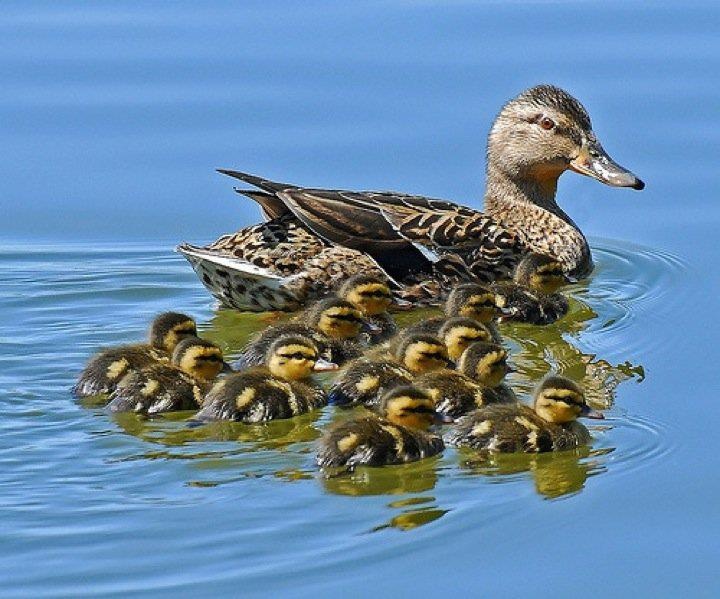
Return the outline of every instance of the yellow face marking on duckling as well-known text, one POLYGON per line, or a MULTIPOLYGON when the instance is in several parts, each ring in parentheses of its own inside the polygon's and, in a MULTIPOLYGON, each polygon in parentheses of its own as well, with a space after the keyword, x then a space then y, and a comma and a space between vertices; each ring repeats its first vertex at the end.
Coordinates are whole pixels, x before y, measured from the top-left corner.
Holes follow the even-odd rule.
POLYGON ((198 379, 205 381, 213 380, 220 372, 223 366, 223 360, 222 353, 219 348, 198 345, 190 347, 183 354, 178 365, 185 372, 198 379))
POLYGON ((256 389, 252 387, 246 387, 243 391, 236 396, 235 400, 235 404, 236 408, 242 410, 254 400, 256 395, 256 389))
POLYGON ((489 420, 484 420, 474 426, 471 432, 471 435, 476 436, 482 436, 488 434, 492 430, 493 426, 492 422, 489 420))
POLYGON ((337 447, 340 452, 347 452, 353 450, 358 444, 361 438, 355 433, 351 433, 341 439, 337 443, 337 447))
POLYGON ((559 262, 551 262, 538 267, 530 276, 529 281, 529 287, 546 294, 552 294, 556 292, 567 283, 567 281, 562 266, 559 262))
POLYGON ((495 294, 478 294, 470 296, 458 311, 459 315, 466 317, 473 318, 485 324, 492 321, 497 314, 497 308, 495 294))
POLYGON ((162 344, 164 348, 168 353, 172 353, 176 346, 184 339, 191 336, 195 336, 197 332, 195 321, 189 320, 177 324, 168 331, 163 338, 162 344))
POLYGON ((480 383, 488 387, 493 388, 499 386, 502 382, 505 376, 507 367, 505 362, 508 353, 502 350, 490 352, 478 361, 476 368, 476 375, 480 383))
POLYGON ((581 411, 581 405, 568 403, 564 401, 542 396, 542 394, 536 402, 535 411, 539 416, 548 422, 560 424, 571 422, 577 419, 581 411))
POLYGON ((145 397, 149 397, 156 393, 160 385, 158 381, 154 379, 149 379, 140 391, 141 395, 145 397))
POLYGON ((447 348, 448 355, 451 360, 457 361, 470 344, 475 341, 482 341, 491 342, 492 338, 488 331, 483 329, 466 326, 451 327, 445 334, 443 340, 447 348))
POLYGON ((310 376, 317 361, 317 354, 313 348, 299 344, 293 343, 281 346, 276 349, 268 361, 268 367, 272 374, 281 378, 289 380, 302 380, 310 376))
POLYGON ((355 385, 358 392, 363 393, 375 390, 378 387, 380 380, 378 376, 366 375, 359 380, 355 385))
POLYGON ((400 396, 392 399, 386 407, 386 415, 387 419, 395 424, 409 428, 424 430, 431 426, 435 417, 435 406, 434 401, 430 398, 420 398, 409 396, 400 396))
POLYGON ((413 373, 418 374, 437 370, 448 367, 448 359, 447 350, 444 345, 433 344, 423 341, 419 341, 407 345, 402 361, 403 365, 413 373))
POLYGON ((329 337, 339 339, 349 339, 357 336, 363 323, 362 313, 357 309, 342 307, 333 307, 326 310, 321 314, 317 327, 320 330, 329 337))
POLYGON ((355 286, 344 298, 344 299, 350 302, 366 315, 371 316, 380 314, 386 312, 392 303, 392 298, 390 290, 387 286, 381 283, 367 283, 355 286))
POLYGON ((124 375, 129 365, 129 361, 125 358, 122 358, 118 360, 111 363, 108 367, 106 373, 109 380, 115 380, 119 378, 124 375))

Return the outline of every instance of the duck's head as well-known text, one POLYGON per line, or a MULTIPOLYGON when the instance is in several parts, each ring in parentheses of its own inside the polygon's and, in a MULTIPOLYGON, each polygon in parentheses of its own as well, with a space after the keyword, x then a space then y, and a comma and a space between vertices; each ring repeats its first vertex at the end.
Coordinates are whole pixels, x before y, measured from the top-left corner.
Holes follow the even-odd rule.
POLYGON ((450 292, 444 304, 444 311, 447 316, 461 316, 471 318, 483 323, 491 323, 499 314, 495 301, 495 295, 488 289, 481 285, 473 283, 463 283, 454 287, 450 292))
POLYGON ((428 372, 454 366, 449 359, 446 346, 442 341, 433 335, 417 333, 403 336, 395 349, 395 356, 405 368, 416 374, 428 372))
POLYGON ((197 332, 196 323, 192 318, 182 313, 170 312, 166 312, 157 316, 152 322, 149 333, 149 343, 152 347, 163 350, 171 354, 180 341, 189 337, 197 337, 197 332))
POLYGON ((383 395, 381 402, 381 410, 384 417, 392 423, 405 427, 423 430, 427 430, 431 425, 442 421, 441 417, 436 413, 434 401, 430 395, 425 391, 413 386, 408 385, 395 387, 383 395))
POLYGON ((221 349, 212 342, 196 337, 187 337, 178 343, 172 354, 172 363, 195 378, 204 381, 210 381, 216 378, 225 366, 221 349))
POLYGON ((564 272, 562 264, 556 259, 546 255, 537 253, 528 253, 520 260, 515 270, 514 279, 516 283, 526 286, 543 293, 550 294, 554 293, 563 286, 571 282, 564 272))
POLYGON ((548 375, 540 384, 535 393, 534 407, 537 414, 546 421, 557 424, 569 423, 580 417, 603 419, 603 414, 590 408, 586 403, 584 393, 581 387, 567 378, 555 375, 548 375))
POLYGON ((365 323, 362 312, 351 303, 345 300, 333 297, 318 302, 307 311, 308 324, 315 327, 329 337, 336 339, 351 339, 357 337, 365 323))
POLYGON ((320 357, 318 348, 314 341, 302 335, 282 335, 268 349, 265 360, 266 365, 273 375, 287 380, 301 380, 309 377, 313 371, 336 370, 338 365, 328 362, 320 357))
POLYGON ((373 316, 386 312, 393 302, 392 294, 388 282, 380 277, 375 275, 364 275, 362 274, 351 277, 341 285, 337 293, 338 296, 354 305, 358 309, 366 316, 373 316))
POLYGON ((479 341, 492 342, 492 336, 490 332, 484 324, 471 318, 463 317, 455 317, 447 320, 439 330, 438 337, 446 346, 448 355, 451 360, 457 361, 470 344, 479 341))
POLYGON ((485 342, 477 342, 471 344, 460 357, 456 368, 462 373, 487 387, 494 388, 501 384, 506 374, 512 370, 507 361, 508 355, 506 350, 498 344, 485 342))
POLYGON ((510 179, 517 182, 534 182, 547 195, 554 195, 558 178, 565 170, 572 170, 611 186, 628 187, 639 190, 644 189, 644 183, 633 173, 614 162, 605 151, 593 132, 589 115, 580 102, 560 88, 550 85, 540 85, 524 91, 505 105, 497 117, 490 132, 488 144, 488 171, 502 172, 510 179))

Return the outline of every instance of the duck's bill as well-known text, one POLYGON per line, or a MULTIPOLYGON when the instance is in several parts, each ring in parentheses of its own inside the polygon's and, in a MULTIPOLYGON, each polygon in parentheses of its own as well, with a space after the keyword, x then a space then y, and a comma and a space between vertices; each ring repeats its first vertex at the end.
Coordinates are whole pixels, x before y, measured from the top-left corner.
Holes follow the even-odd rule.
POLYGON ((368 321, 364 321, 361 330, 371 335, 378 334, 382 332, 382 327, 375 323, 368 321))
POLYGON ((340 367, 338 365, 323 358, 319 358, 314 365, 313 370, 317 372, 330 371, 336 370, 340 367))
POLYGON ((583 417, 593 419, 604 419, 605 417, 602 412, 592 409, 585 405, 582 410, 580 415, 583 417))
POLYGON ((577 173, 588 176, 608 185, 618 187, 628 187, 641 191, 645 186, 644 182, 633 173, 618 164, 611 158, 597 140, 586 142, 578 157, 570 161, 569 168, 577 173))
POLYGON ((221 371, 223 373, 229 374, 235 372, 235 371, 229 362, 223 361, 223 363, 221 371))
POLYGON ((434 423, 437 425, 450 424, 454 423, 454 419, 450 416, 446 414, 435 412, 434 417, 434 423))

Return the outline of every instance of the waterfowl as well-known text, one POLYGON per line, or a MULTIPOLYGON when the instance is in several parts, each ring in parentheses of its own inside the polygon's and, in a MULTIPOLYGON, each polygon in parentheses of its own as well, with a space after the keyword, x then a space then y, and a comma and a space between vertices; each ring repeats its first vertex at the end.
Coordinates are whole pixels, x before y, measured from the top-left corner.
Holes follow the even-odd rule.
MULTIPOLYGON (((456 369, 463 374, 485 387, 484 395, 485 403, 492 403, 515 402, 517 398, 512 390, 504 381, 505 377, 512 369, 507 362, 508 354, 506 350, 498 344, 483 342, 475 342, 470 345, 460 357, 457 363, 456 369)), ((451 406, 447 405, 444 409, 449 411, 451 406)), ((462 408, 466 410, 467 406, 462 408)))
POLYGON ((328 393, 329 403, 348 407, 358 405, 363 405, 374 410, 379 407, 381 397, 388 390, 396 386, 412 384, 414 374, 395 360, 374 360, 363 357, 349 362, 334 381, 328 393))
POLYGON ((452 288, 443 305, 443 309, 447 317, 461 316, 474 319, 484 324, 490 332, 494 342, 501 343, 502 339, 495 325, 495 320, 500 316, 501 312, 497 306, 495 294, 487 287, 476 283, 460 283, 452 288))
POLYGON ((363 349, 358 342, 360 333, 365 323, 362 313, 347 301, 334 297, 330 297, 313 304, 295 317, 293 321, 283 323, 266 328, 254 337, 243 350, 235 365, 238 368, 262 365, 270 347, 279 337, 290 334, 302 335, 311 338, 317 345, 323 359, 339 364, 362 354, 363 349))
POLYGON ((258 189, 237 191, 259 203, 268 222, 223 237, 205 248, 183 244, 179 246, 210 291, 223 303, 243 309, 285 309, 292 301, 301 302, 300 295, 289 290, 293 280, 312 280, 309 271, 317 269, 316 287, 324 287, 328 279, 341 270, 344 276, 371 271, 390 276, 415 300, 418 289, 440 295, 450 282, 466 280, 486 282, 509 276, 524 253, 539 252, 557 259, 567 274, 583 278, 594 268, 589 246, 580 229, 556 202, 557 180, 568 169, 616 187, 645 188, 642 180, 610 159, 593 132, 589 115, 581 103, 562 89, 548 84, 527 89, 504 105, 494 122, 487 141, 487 181, 484 212, 437 199, 392 192, 358 192, 304 188, 230 170, 219 171, 258 189), (324 254, 343 251, 353 255, 327 261, 324 254))
POLYGON ((459 419, 455 428, 448 434, 448 442, 454 445, 465 446, 493 453, 531 452, 545 452, 572 449, 589 443, 591 438, 587 428, 575 420, 579 417, 603 418, 602 414, 591 409, 586 403, 582 389, 574 382, 563 377, 552 375, 545 378, 535 392, 534 409, 522 404, 492 405, 481 408, 459 419))
POLYGON ((419 374, 453 366, 455 364, 449 359, 445 344, 437 337, 421 333, 410 333, 403 336, 392 350, 392 357, 402 366, 413 374, 419 374))
POLYGON ((230 375, 216 382, 205 397, 202 408, 195 418, 200 421, 232 420, 248 423, 256 423, 289 418, 314 410, 327 404, 327 397, 323 391, 305 382, 314 370, 323 370, 336 366, 320 363, 318 347, 311 338, 299 335, 283 335, 272 343, 265 358, 266 367, 257 367, 230 375))
POLYGON ((560 287, 571 282, 563 271, 562 264, 554 258, 536 253, 528 253, 518 264, 512 282, 495 282, 491 288, 495 294, 496 302, 503 312, 502 320, 513 320, 538 324, 550 324, 568 313, 568 301, 562 294, 557 292, 560 287))
POLYGON ((157 362, 169 363, 173 351, 180 341, 189 337, 194 337, 197 333, 195 321, 187 315, 174 312, 165 312, 154 318, 149 329, 148 343, 121 346, 102 350, 90 359, 78 379, 72 391, 78 398, 111 393, 123 377, 157 362))
POLYGON ((173 411, 197 409, 210 383, 221 371, 224 365, 222 351, 212 342, 195 337, 191 337, 182 341, 175 347, 171 364, 155 363, 135 372, 131 372, 122 379, 110 396, 108 408, 111 412, 133 412, 151 415, 173 411))
POLYGON ((437 419, 432 398, 422 390, 411 386, 399 386, 386 393, 382 400, 382 418, 374 415, 348 420, 330 428, 320 442, 317 457, 317 464, 323 468, 341 468, 352 469, 358 466, 380 466, 412 462, 441 453, 445 447, 441 437, 426 431, 437 419))
POLYGON ((351 277, 341 285, 336 292, 337 296, 349 302, 362 312, 367 322, 376 328, 377 332, 371 332, 369 336, 372 343, 380 343, 387 340, 397 332, 397 325, 388 310, 394 303, 389 281, 385 278, 372 274, 362 274, 351 277))
POLYGON ((456 361, 471 342, 479 341, 493 341, 491 330, 485 325, 473 319, 465 317, 454 317, 448 318, 436 317, 418 321, 407 327, 390 343, 391 347, 399 342, 408 335, 419 334, 425 334, 435 336, 445 344, 450 359, 456 361))

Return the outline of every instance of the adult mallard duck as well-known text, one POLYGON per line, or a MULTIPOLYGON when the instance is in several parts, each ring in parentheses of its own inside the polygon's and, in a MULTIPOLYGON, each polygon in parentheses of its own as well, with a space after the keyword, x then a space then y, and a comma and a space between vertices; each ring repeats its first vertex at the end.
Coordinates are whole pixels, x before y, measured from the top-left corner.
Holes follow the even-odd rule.
POLYGON ((531 251, 548 255, 560 261, 566 274, 584 277, 594 268, 589 246, 580 229, 556 202, 557 180, 568 169, 613 186, 643 189, 644 182, 609 158, 594 134, 587 111, 573 96, 553 85, 541 85, 526 90, 505 105, 494 122, 488 138, 487 186, 484 212, 441 200, 393 192, 358 192, 304 188, 229 170, 219 171, 260 189, 238 191, 259 203, 268 222, 223 237, 205 248, 183 244, 179 246, 207 287, 223 303, 246 309, 291 309, 328 288, 338 280, 360 272, 383 271, 401 285, 400 295, 417 300, 423 293, 440 296, 450 281, 469 280, 487 282, 510 275, 522 254, 531 251))

